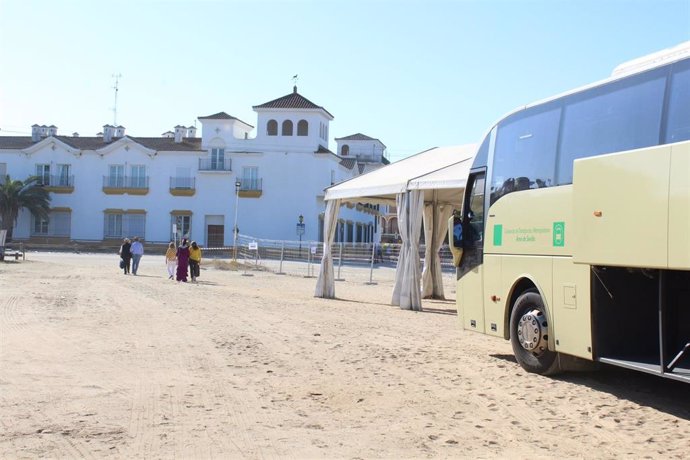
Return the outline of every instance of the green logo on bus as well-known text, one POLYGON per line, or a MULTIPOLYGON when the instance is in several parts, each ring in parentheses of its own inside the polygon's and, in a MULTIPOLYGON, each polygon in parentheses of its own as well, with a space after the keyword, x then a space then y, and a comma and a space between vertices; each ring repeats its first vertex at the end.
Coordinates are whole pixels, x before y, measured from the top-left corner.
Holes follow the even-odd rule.
POLYGON ((500 246, 502 245, 502 241, 503 229, 502 224, 496 224, 494 225, 493 236, 493 242, 494 246, 500 246))
POLYGON ((563 247, 565 242, 565 222, 553 222, 553 247, 563 247))

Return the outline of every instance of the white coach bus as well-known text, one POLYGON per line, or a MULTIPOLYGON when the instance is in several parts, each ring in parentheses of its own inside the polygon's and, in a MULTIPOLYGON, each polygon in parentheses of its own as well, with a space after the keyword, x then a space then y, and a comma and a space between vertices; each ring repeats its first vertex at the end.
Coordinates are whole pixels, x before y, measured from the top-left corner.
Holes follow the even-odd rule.
POLYGON ((462 328, 510 340, 518 363, 529 372, 545 375, 579 367, 588 361, 614 364, 690 383, 690 41, 671 49, 618 66, 609 79, 516 110, 496 123, 489 131, 479 149, 468 180, 461 217, 462 239, 450 244, 461 257, 457 269, 457 306, 462 328))

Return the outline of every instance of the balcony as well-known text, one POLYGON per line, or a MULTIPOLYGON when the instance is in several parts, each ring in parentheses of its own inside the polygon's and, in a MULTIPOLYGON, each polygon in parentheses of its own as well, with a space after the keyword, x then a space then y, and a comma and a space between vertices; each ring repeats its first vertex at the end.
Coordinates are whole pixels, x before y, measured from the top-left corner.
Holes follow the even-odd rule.
POLYGON ((171 195, 178 196, 193 196, 195 193, 195 177, 170 177, 170 186, 169 190, 171 195))
POLYGON ((240 178, 240 183, 239 196, 241 197, 254 198, 259 198, 262 194, 262 178, 240 178))
POLYGON ((223 159, 203 158, 199 159, 199 163, 198 170, 205 172, 232 172, 231 163, 231 159, 223 159))
POLYGON ((72 175, 67 176, 63 175, 51 175, 49 176, 41 176, 38 182, 38 184, 43 186, 46 191, 56 193, 72 193, 74 190, 74 176, 72 175))
POLYGON ((115 194, 146 195, 149 190, 149 176, 143 176, 132 177, 126 176, 103 176, 103 192, 107 194, 115 194))

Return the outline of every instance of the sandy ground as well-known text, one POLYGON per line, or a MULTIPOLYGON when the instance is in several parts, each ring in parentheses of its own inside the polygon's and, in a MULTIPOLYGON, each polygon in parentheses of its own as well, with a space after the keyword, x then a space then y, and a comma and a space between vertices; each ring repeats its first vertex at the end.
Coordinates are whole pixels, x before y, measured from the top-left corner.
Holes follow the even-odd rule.
POLYGON ((554 379, 527 374, 515 363, 507 341, 459 330, 453 302, 425 301, 426 313, 404 311, 389 305, 392 282, 364 285, 368 271, 336 285, 337 301, 313 298, 315 279, 255 271, 253 276, 206 267, 197 285, 168 281, 161 256, 144 256, 139 276, 123 276, 113 255, 29 253, 27 261, 0 265, 0 458, 345 458, 688 458, 690 443, 690 385, 609 367, 595 373, 568 374, 554 379))

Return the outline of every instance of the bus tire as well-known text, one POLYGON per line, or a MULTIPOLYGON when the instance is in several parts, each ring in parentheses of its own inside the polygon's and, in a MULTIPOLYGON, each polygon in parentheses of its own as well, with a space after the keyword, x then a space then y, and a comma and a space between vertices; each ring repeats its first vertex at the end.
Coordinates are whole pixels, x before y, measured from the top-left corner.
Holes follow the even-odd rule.
POLYGON ((536 289, 527 290, 517 298, 513 307, 510 320, 510 340, 516 360, 527 372, 543 375, 553 375, 560 372, 558 353, 548 348, 550 328, 546 316, 546 309, 543 301, 536 289))

